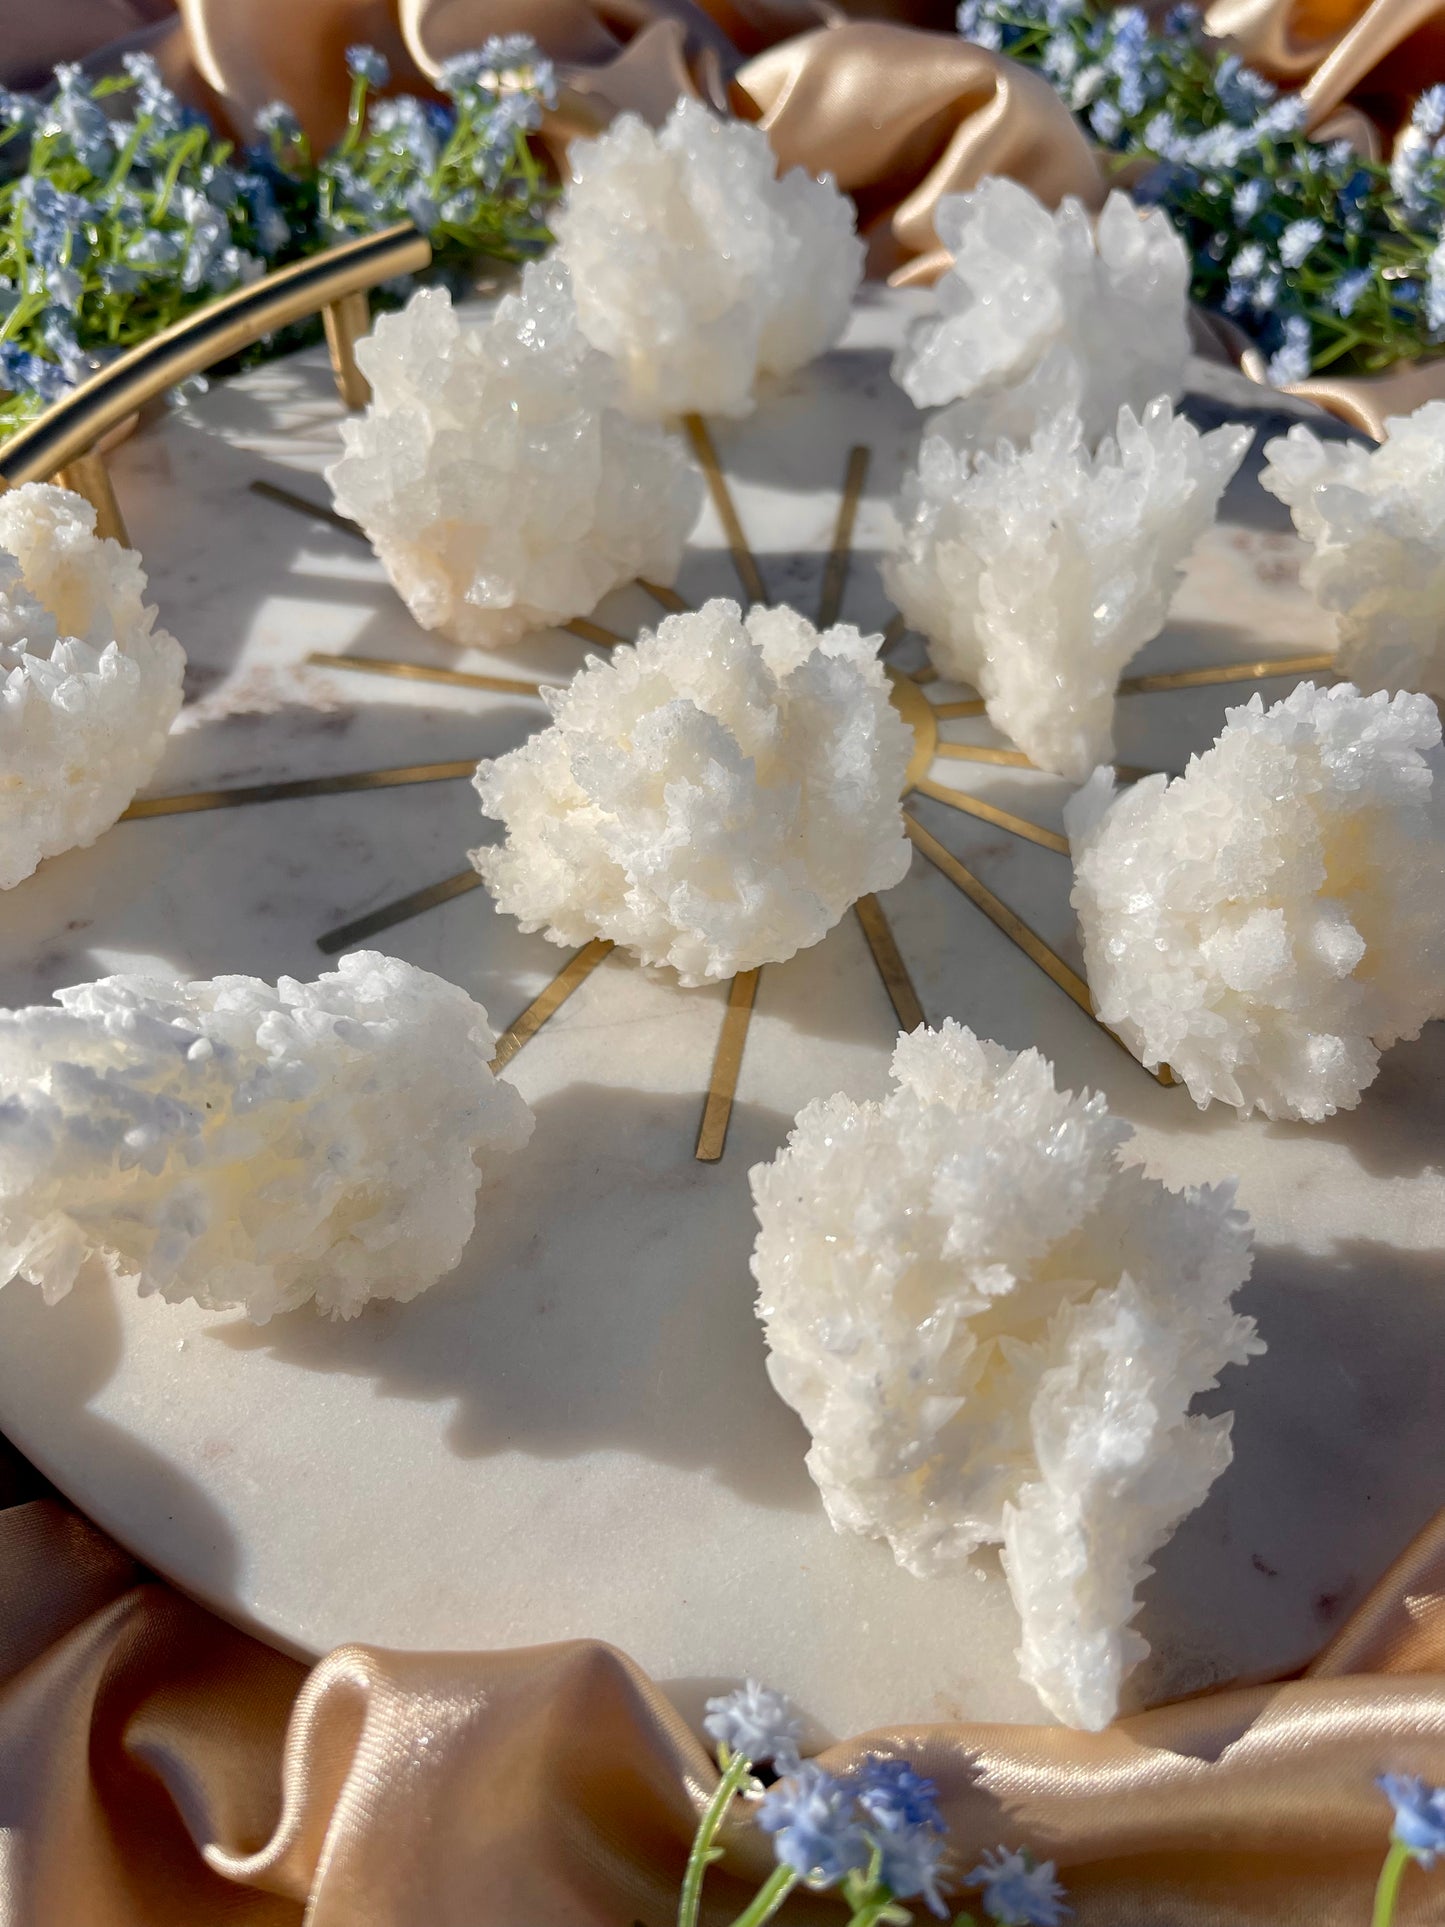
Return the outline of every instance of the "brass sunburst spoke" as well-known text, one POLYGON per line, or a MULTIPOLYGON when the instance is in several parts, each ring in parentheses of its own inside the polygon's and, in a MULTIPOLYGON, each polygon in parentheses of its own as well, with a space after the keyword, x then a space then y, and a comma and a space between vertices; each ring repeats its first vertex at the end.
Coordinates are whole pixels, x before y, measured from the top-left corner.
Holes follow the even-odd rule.
MULTIPOLYGON (((1087 982, 967 867, 921 825, 913 816, 904 812, 904 827, 915 847, 1096 1023, 1136 1063, 1140 1062, 1119 1037, 1097 1018, 1087 982)), ((1167 1065, 1149 1074, 1164 1086, 1175 1082, 1167 1065)))
POLYGON ((564 631, 585 642, 609 649, 627 642, 627 638, 587 618, 580 617, 565 622, 559 625, 564 631))
POLYGON ((880 650, 880 655, 885 655, 895 647, 907 631, 907 625, 901 612, 895 612, 884 628, 880 650))
POLYGON ((723 1156, 752 1009, 761 972, 758 968, 736 974, 731 983, 715 1055, 695 1151, 696 1161, 717 1161, 723 1156))
POLYGON ((369 539, 359 525, 328 504, 318 503, 299 493, 265 479, 254 479, 249 484, 250 491, 274 503, 314 520, 318 520, 326 523, 369 547, 369 539))
POLYGON ((674 589, 667 585, 657 584, 649 580, 638 578, 638 585, 656 602, 671 613, 683 613, 690 612, 692 606, 674 589))
MULTIPOLYGON (((948 742, 940 742, 935 753, 941 758, 969 761, 984 764, 1038 770, 1040 766, 1036 765, 1020 751, 991 746, 948 742)), ((1113 766, 1121 781, 1134 782, 1147 775, 1159 773, 1140 766, 1120 763, 1113 766)))
POLYGON ((709 428, 700 414, 692 413, 683 417, 684 428, 706 480, 712 500, 725 534, 739 578, 749 601, 761 603, 769 600, 758 565, 746 538, 730 487, 722 471, 709 428))
POLYGON ((850 449, 830 553, 825 567, 817 617, 817 626, 824 630, 837 622, 841 608, 851 562, 853 533, 859 503, 866 480, 872 451, 865 445, 855 445, 850 449))
POLYGON ((306 779, 137 799, 118 820, 127 821, 321 796, 455 780, 474 775, 477 763, 470 760, 400 767, 306 779))
POLYGON ((940 720, 965 718, 983 716, 986 712, 986 706, 981 698, 956 700, 935 704, 935 712, 940 720))
POLYGON ((942 786, 925 777, 915 779, 914 789, 924 796, 1060 854, 1069 855, 1069 844, 1064 836, 971 795, 942 786))
POLYGON ((611 952, 614 946, 610 940, 593 939, 573 956, 504 1033, 499 1036, 491 1066, 494 1073, 501 1071, 570 997, 611 952))
POLYGON ((307 665, 327 669, 391 677, 402 680, 421 681, 538 698, 543 687, 564 687, 560 684, 544 684, 403 661, 313 651, 304 659, 307 665))
POLYGON ((882 982, 895 1011, 901 1030, 910 1032, 926 1022, 925 1015, 910 974, 899 950, 891 925, 876 896, 870 893, 858 899, 854 908, 882 982))
POLYGON ((926 664, 912 672, 912 679, 921 686, 938 680, 938 671, 930 664, 926 664))
POLYGON ((1333 672, 1336 660, 1332 654, 1276 658, 1244 663, 1216 665, 1189 670, 1125 678, 1118 685, 1119 694, 1141 694, 1259 680, 1302 674, 1333 672))
POLYGON ((411 919, 458 896, 480 887, 481 879, 474 870, 469 869, 387 904, 349 923, 326 933, 317 940, 317 946, 324 954, 334 955, 384 930, 411 919))

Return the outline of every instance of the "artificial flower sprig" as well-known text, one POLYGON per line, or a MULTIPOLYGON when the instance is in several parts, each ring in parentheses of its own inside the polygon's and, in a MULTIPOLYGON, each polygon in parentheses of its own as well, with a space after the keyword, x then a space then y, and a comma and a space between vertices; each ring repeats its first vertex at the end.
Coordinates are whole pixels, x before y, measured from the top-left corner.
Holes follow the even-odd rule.
POLYGON ((1312 372, 1362 373, 1445 350, 1445 138, 1445 86, 1422 94, 1392 168, 1368 161, 1343 140, 1321 143, 1304 134, 1305 107, 1204 35, 1195 8, 1176 5, 1156 32, 1137 6, 1104 13, 1080 0, 963 0, 957 19, 963 35, 1040 71, 1083 122, 1092 140, 1130 176, 1135 197, 1161 205, 1187 241, 1193 261, 1192 295, 1202 306, 1226 313, 1259 344, 1276 383, 1300 380, 1312 372))
MULTIPOLYGON (((515 261, 539 252, 550 242, 544 211, 553 191, 527 139, 556 95, 554 70, 527 38, 514 35, 447 62, 439 82, 445 101, 374 97, 389 78, 382 57, 364 46, 348 51, 352 90, 347 130, 334 150, 318 160, 289 109, 276 102, 257 115, 257 143, 239 155, 171 91, 148 55, 126 55, 122 74, 90 82, 75 65, 57 67, 49 98, 0 91, 0 438, 19 427, 114 356, 272 267, 405 218, 429 233, 440 266, 456 271, 487 257, 515 261)), ((276 346, 297 345, 291 330, 276 346)))
POLYGON ((1395 1811, 1387 1854, 1378 1880, 1371 1927, 1392 1927, 1401 1882, 1405 1871, 1412 1860, 1426 1868, 1433 1867, 1438 1857, 1445 1856, 1445 1788, 1429 1788, 1421 1777, 1409 1775, 1383 1775, 1378 1783, 1395 1811))
MULTIPOLYGON (((777 1865, 732 1927, 766 1927, 796 1888, 836 1893, 848 1908, 847 1927, 906 1927, 914 1916, 901 1902, 920 1898, 939 1918, 947 1918, 948 1854, 936 1786, 902 1759, 870 1755, 856 1772, 838 1776, 798 1754, 799 1723, 785 1697, 750 1681, 735 1693, 708 1701, 704 1727, 715 1743, 720 1782, 699 1823, 681 1891, 677 1927, 697 1927, 706 1868, 722 1855, 716 1837, 736 1799, 747 1801, 756 1825, 771 1836, 777 1865), (771 1767, 779 1776, 764 1790, 754 1769, 771 1767)), ((1060 1927, 1068 1911, 1051 1863, 999 1848, 956 1884, 979 1888, 984 1914, 997 1927, 1060 1927)), ((975 1927, 968 1912, 955 1916, 954 1927, 975 1927)))

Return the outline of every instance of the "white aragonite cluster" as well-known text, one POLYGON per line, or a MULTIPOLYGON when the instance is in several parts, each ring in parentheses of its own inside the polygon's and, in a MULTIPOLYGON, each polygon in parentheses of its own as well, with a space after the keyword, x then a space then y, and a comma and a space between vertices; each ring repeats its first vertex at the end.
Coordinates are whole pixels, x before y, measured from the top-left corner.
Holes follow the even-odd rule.
POLYGON ((174 637, 154 626, 156 610, 145 603, 146 579, 138 553, 95 535, 95 509, 80 496, 50 485, 28 484, 0 494, 0 889, 11 888, 33 873, 41 859, 90 844, 112 826, 156 769, 181 701, 185 657, 174 637))
POLYGON ((1314 548, 1302 571, 1302 582, 1336 618, 1338 670, 1366 690, 1420 690, 1445 699, 1445 401, 1431 401, 1412 414, 1385 422, 1386 440, 1376 448, 1349 441, 1324 441, 1301 424, 1266 445, 1261 484, 1289 507, 1297 531, 1314 548))
POLYGON ((1380 1050, 1445 1014, 1445 765, 1438 712, 1424 695, 1361 695, 1351 684, 1322 689, 1305 682, 1268 711, 1257 693, 1248 705, 1227 711, 1224 733, 1177 778, 1152 775, 1115 797, 1112 772, 1101 769, 1065 809, 1076 869, 1074 892, 1090 986, 1098 1014, 1149 1067, 1167 1062, 1201 1107, 1215 1099, 1274 1118, 1318 1120, 1355 1105, 1377 1071, 1380 1050))
POLYGON ((658 131, 624 113, 594 142, 574 142, 568 156, 574 179, 553 220, 559 255, 571 273, 581 330, 625 370, 632 409, 653 418, 693 412, 739 417, 751 411, 758 375, 791 373, 835 343, 845 326, 862 271, 864 249, 855 234, 853 206, 830 182, 794 169, 779 181, 773 154, 763 130, 739 120, 721 118, 696 101, 682 100, 658 131))
POLYGON ((1122 192, 1111 193, 1096 223, 1072 197, 1051 213, 1025 187, 1002 177, 989 177, 970 193, 941 199, 934 224, 954 263, 935 287, 939 313, 915 324, 893 364, 894 377, 918 407, 947 409, 932 425, 960 447, 1022 441, 1060 410, 1079 415, 1088 445, 1112 430, 1121 405, 1139 412, 1156 397, 1182 394, 1188 345, 1189 258, 1183 242, 1161 210, 1140 211, 1122 192))
POLYGON ((495 1041, 484 1010, 453 984, 391 957, 358 951, 313 984, 233 976, 186 984, 122 975, 58 992, 55 1005, 0 1013, 0 1282, 22 1276, 54 1302, 90 1267, 173 1301, 192 1299, 208 1309, 240 1308, 256 1323, 312 1300, 320 1311, 350 1318, 371 1298, 411 1299, 456 1265, 473 1229, 477 1189, 492 1166, 527 1142, 534 1121, 522 1098, 488 1068, 495 1041))
POLYGON ((990 451, 957 451, 941 436, 925 437, 917 469, 906 475, 898 505, 899 537, 884 565, 885 584, 909 624, 925 636, 939 674, 977 687, 993 723, 1038 765, 1079 782, 1111 756, 1114 701, 1120 673, 1132 656, 1163 627, 1181 563, 1214 518, 1221 495, 1250 443, 1251 430, 1230 424, 1202 434, 1160 397, 1137 418, 1127 406, 1119 410, 1116 434, 1089 454, 1076 416, 1056 415, 1019 450, 1006 441, 990 451))
POLYGON ((473 862, 501 908, 560 945, 609 938, 651 965, 668 965, 690 986, 783 959, 819 941, 859 896, 898 883, 910 861, 899 808, 912 740, 890 699, 876 638, 841 625, 822 632, 789 608, 754 608, 744 617, 736 603, 714 599, 697 612, 675 615, 604 662, 595 658, 561 693, 547 692, 553 724, 521 747, 478 768, 476 783, 484 814, 505 825, 505 842, 473 851, 473 862))
POLYGON ((750 1174, 760 1228, 752 1262, 774 1386, 813 1435, 807 1463, 835 1527, 886 1539, 901 1565, 922 1578, 957 1571, 982 1544, 998 1543, 1022 1623, 1021 1671, 1049 1708, 1067 1724, 1097 1729, 1114 1717, 1123 1678, 1147 1647, 1130 1625, 1150 1557, 1231 1460, 1230 1419, 1190 1416, 1189 1404, 1223 1369, 1262 1348, 1230 1300, 1251 1269, 1251 1237, 1230 1185, 1176 1194, 1118 1161, 1130 1127, 1109 1115, 1102 1097, 1057 1092, 1049 1065, 1034 1050, 1015 1055, 950 1021, 900 1037, 893 1058, 894 1089, 880 1102, 856 1104, 841 1094, 805 1107, 779 1157, 750 1174))
POLYGON ((383 316, 356 354, 374 394, 364 414, 341 423, 345 455, 326 472, 339 510, 360 523, 417 621, 461 644, 501 648, 538 628, 588 614, 609 591, 638 576, 670 584, 701 504, 703 483, 676 440, 622 412, 619 373, 579 333, 565 269, 552 260, 526 268, 519 292, 503 299, 487 322, 465 321, 442 288, 419 290, 399 314, 383 316))

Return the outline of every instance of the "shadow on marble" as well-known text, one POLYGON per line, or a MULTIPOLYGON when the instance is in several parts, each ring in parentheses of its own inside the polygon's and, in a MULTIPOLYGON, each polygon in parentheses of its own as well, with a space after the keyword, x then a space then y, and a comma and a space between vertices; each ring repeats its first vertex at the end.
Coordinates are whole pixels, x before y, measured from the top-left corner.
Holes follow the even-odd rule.
POLYGON ((1445 1256, 1361 1239, 1338 1241, 1323 1255, 1288 1246, 1263 1246, 1238 1304, 1255 1317, 1270 1350, 1244 1368, 1231 1368, 1195 1409, 1234 1412, 1234 1462, 1157 1556, 1138 1625, 1155 1650, 1129 1684, 1127 1703, 1134 1708, 1223 1683, 1276 1676, 1306 1665, 1440 1504, 1438 1414, 1445 1409, 1445 1256))
MULTIPOLYGON (((45 1384, 46 1432, 33 1438, 25 1425, 12 1422, 9 1437, 41 1475, 69 1497, 106 1532, 127 1546, 148 1535, 157 1519, 166 1520, 166 1539, 186 1545, 186 1589, 208 1602, 232 1595, 239 1575, 238 1549, 226 1518, 191 1478, 126 1430, 89 1409, 121 1363, 122 1342, 117 1293, 129 1288, 86 1277, 57 1305, 47 1306, 38 1290, 17 1279, 0 1292, 0 1342, 9 1354, 25 1354, 45 1384), (63 1441, 60 1458, 46 1450, 49 1440, 63 1441), (104 1462, 106 1480, 96 1479, 91 1468, 104 1462), (112 1503, 96 1503, 100 1493, 116 1495, 112 1503)), ((201 1447, 202 1454, 231 1452, 219 1424, 215 1442, 201 1447)))
POLYGON ((755 1227, 747 1195, 746 1169, 781 1143, 787 1121, 760 1106, 735 1106, 726 1159, 719 1166, 677 1166, 677 1143, 692 1144, 700 1105, 695 1098, 581 1084, 538 1102, 536 1134, 523 1161, 480 1195, 478 1230, 457 1272, 409 1305, 375 1304, 349 1324, 334 1324, 305 1309, 259 1329, 237 1323, 213 1328, 206 1341, 268 1354, 301 1369, 371 1378, 378 1398, 452 1402, 445 1443, 459 1457, 479 1460, 515 1454, 554 1460, 621 1451, 683 1468, 705 1467, 754 1504, 810 1512, 820 1501, 804 1467, 807 1433, 770 1387, 748 1263, 755 1227), (606 1200, 640 1168, 655 1179, 645 1199, 609 1215, 606 1200), (635 1264, 638 1237, 677 1246, 675 1267, 635 1264), (554 1168, 578 1173, 566 1198, 547 1188, 554 1168))

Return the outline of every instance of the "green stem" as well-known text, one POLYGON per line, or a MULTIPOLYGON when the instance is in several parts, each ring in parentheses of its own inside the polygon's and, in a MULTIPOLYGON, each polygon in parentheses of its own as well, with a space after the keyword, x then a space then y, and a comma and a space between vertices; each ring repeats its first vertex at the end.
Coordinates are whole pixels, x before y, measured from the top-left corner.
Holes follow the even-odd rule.
POLYGON ((720 1853, 714 1843, 728 1808, 736 1794, 751 1776, 751 1763, 740 1753, 727 1760, 717 1788, 698 1827, 683 1880, 678 1911, 678 1927, 697 1927, 702 1885, 707 1867, 720 1853))
POLYGON ((786 1866, 779 1866, 764 1884, 751 1904, 732 1922, 732 1927, 760 1927, 773 1918, 800 1878, 796 1871, 786 1866))
POLYGON ((1371 1927, 1391 1927, 1402 1877, 1411 1857, 1410 1849, 1393 1837, 1383 1864, 1377 1884, 1371 1923, 1371 1927))

